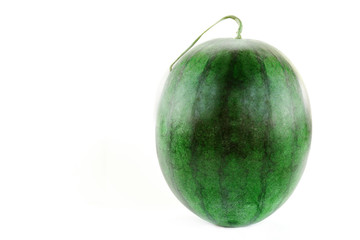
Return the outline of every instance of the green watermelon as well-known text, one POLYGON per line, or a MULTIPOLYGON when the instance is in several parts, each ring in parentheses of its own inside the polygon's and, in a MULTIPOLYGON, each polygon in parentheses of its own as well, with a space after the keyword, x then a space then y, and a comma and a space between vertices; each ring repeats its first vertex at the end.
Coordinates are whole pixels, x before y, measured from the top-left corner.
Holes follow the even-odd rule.
POLYGON ((195 47, 182 56, 169 74, 162 94, 157 114, 156 135, 157 153, 161 169, 168 184, 175 195, 187 208, 202 218, 219 226, 231 227, 244 226, 258 222, 269 216, 284 203, 294 190, 304 170, 311 140, 311 117, 309 103, 305 88, 297 72, 287 58, 275 48, 257 40, 224 38, 211 40, 195 47))

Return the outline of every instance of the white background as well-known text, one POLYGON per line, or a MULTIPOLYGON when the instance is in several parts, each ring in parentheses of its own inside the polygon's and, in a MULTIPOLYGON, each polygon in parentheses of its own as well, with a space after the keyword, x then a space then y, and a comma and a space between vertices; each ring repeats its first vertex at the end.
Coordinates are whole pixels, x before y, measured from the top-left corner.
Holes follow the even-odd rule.
MULTIPOLYGON (((360 168, 359 143, 360 66, 359 62, 360 44, 359 28, 360 20, 358 1, 274 1, 226 1, 193 0, 113 1, 70 0, 52 1, 5 1, 0 1, 0 239, 231 239, 359 239, 360 168), (154 136, 156 102, 160 94, 162 82, 169 66, 198 35, 217 20, 229 14, 237 15, 243 22, 243 38, 258 39, 277 47, 291 60, 302 76, 310 97, 313 119, 313 140, 307 167, 298 187, 288 201, 275 213, 260 223, 249 227, 232 229, 217 227, 202 220, 187 210, 172 194, 162 176, 156 156, 154 136)), ((202 41, 220 37, 234 37, 238 26, 230 19, 219 24, 205 36, 202 41)))

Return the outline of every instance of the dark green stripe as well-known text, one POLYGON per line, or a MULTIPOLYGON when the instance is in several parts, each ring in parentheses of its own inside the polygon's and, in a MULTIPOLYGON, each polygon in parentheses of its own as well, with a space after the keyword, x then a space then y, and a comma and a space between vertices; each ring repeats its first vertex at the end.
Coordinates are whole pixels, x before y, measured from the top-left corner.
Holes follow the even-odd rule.
POLYGON ((198 80, 198 83, 196 91, 196 96, 194 104, 192 108, 191 121, 193 127, 193 131, 191 142, 191 154, 190 165, 192 172, 192 176, 196 185, 197 190, 196 194, 198 195, 200 201, 201 207, 207 216, 211 221, 215 221, 214 219, 206 208, 204 203, 204 199, 202 193, 204 187, 198 182, 197 175, 199 170, 197 165, 197 161, 198 157, 196 153, 196 150, 199 144, 198 140, 199 140, 196 136, 198 130, 202 123, 197 115, 200 99, 199 100, 202 85, 208 76, 209 72, 211 68, 212 62, 215 57, 216 56, 212 56, 208 61, 205 67, 198 80))
POLYGON ((260 193, 258 197, 258 202, 257 211, 253 217, 252 221, 256 221, 260 215, 263 209, 264 205, 265 197, 267 189, 267 181, 266 183, 267 176, 271 168, 272 164, 271 153, 270 132, 273 125, 272 114, 272 108, 270 98, 270 81, 267 75, 264 62, 257 51, 254 51, 258 62, 260 66, 260 71, 262 80, 263 80, 266 91, 265 92, 265 102, 267 106, 267 111, 266 116, 267 118, 265 122, 266 126, 266 129, 264 133, 264 141, 263 145, 264 149, 264 158, 261 169, 260 173, 261 189, 260 193))
POLYGON ((227 164, 227 160, 226 158, 231 152, 231 143, 229 138, 231 133, 229 123, 229 110, 227 106, 229 100, 229 96, 234 84, 236 81, 233 75, 237 59, 239 53, 235 51, 232 55, 232 58, 230 62, 230 67, 229 67, 227 76, 224 78, 225 84, 224 89, 222 89, 223 93, 219 98, 223 100, 220 103, 219 121, 221 125, 219 131, 220 131, 219 135, 221 151, 222 152, 220 160, 220 165, 218 170, 220 191, 221 200, 225 215, 227 214, 229 209, 228 202, 228 191, 225 187, 223 183, 225 178, 224 174, 224 170, 227 164))

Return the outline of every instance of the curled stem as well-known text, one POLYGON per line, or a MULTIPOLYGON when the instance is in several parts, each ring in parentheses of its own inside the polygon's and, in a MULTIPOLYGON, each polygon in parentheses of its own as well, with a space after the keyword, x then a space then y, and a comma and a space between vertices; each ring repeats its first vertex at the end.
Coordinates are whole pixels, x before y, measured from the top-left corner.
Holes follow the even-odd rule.
POLYGON ((241 39, 242 24, 241 20, 235 16, 231 15, 229 15, 222 18, 218 21, 212 25, 201 34, 186 50, 172 63, 170 67, 170 71, 172 71, 172 69, 176 62, 185 54, 191 49, 204 34, 213 27, 220 22, 226 19, 228 19, 230 18, 236 21, 237 24, 239 25, 237 33, 236 39, 241 39))

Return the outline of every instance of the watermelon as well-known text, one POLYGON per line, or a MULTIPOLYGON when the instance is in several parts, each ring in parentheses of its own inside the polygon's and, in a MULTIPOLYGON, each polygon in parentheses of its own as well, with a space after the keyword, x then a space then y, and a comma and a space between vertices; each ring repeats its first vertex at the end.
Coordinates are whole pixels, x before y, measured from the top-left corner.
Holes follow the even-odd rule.
POLYGON ((163 90, 157 114, 156 131, 157 154, 162 172, 173 193, 186 207, 200 217, 219 226, 230 227, 244 226, 258 222, 269 216, 285 202, 294 190, 304 170, 311 142, 311 116, 308 98, 304 85, 297 72, 287 58, 275 48, 261 41, 237 38, 222 38, 211 40, 197 46, 186 52, 177 62, 169 74, 163 90))

